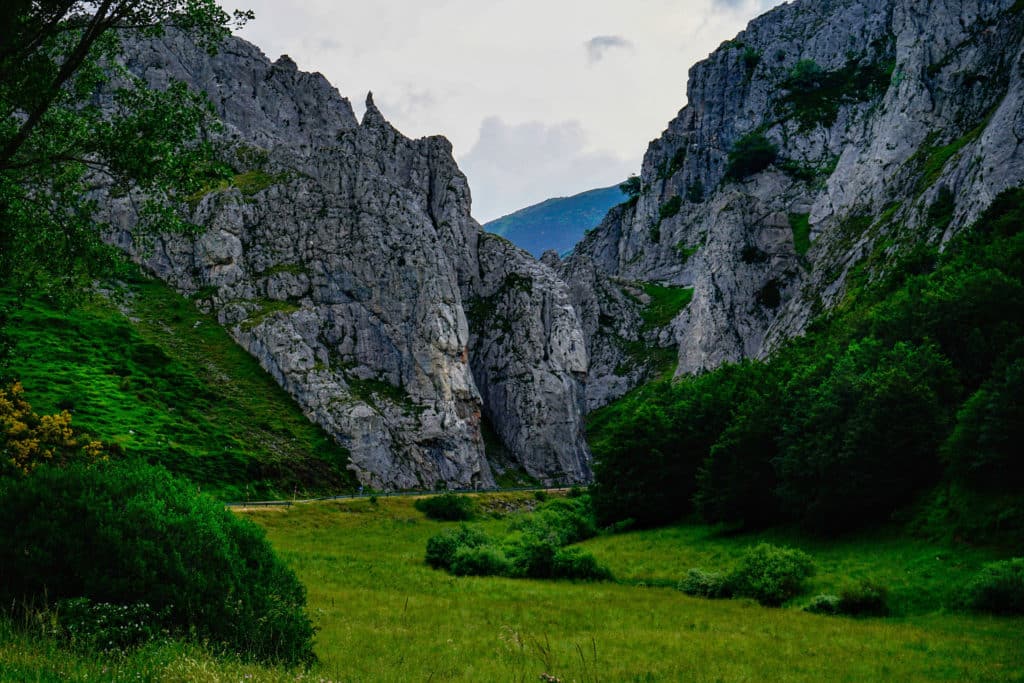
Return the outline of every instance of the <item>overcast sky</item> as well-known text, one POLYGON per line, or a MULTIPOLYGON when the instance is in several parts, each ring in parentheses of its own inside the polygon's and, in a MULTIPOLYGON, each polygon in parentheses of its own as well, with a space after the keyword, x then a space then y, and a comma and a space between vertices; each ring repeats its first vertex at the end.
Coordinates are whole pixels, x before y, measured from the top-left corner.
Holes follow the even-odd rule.
POLYGON ((366 2, 328 0, 245 0, 224 6, 251 8, 257 17, 240 33, 274 59, 286 53, 304 70, 322 72, 362 115, 366 92, 371 90, 383 115, 408 137, 442 134, 452 141, 456 158, 472 185, 474 217, 483 222, 546 199, 610 185, 637 171, 648 142, 659 135, 684 103, 688 68, 780 0, 373 0, 366 2))

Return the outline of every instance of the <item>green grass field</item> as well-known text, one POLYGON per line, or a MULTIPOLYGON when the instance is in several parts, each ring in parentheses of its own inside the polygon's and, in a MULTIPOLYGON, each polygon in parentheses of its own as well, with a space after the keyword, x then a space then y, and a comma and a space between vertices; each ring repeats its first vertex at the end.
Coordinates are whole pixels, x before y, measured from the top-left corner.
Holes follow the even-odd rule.
POLYGON ((221 326, 163 283, 136 275, 110 287, 106 296, 93 296, 71 310, 59 310, 33 299, 13 311, 9 331, 15 343, 10 372, 24 383, 27 397, 39 415, 70 409, 74 426, 122 447, 128 454, 159 463, 222 499, 244 500, 248 497, 291 497, 293 493, 338 492, 357 486, 347 466, 348 452, 304 416, 296 404, 243 348, 239 347, 221 326))
MULTIPOLYGON (((960 614, 943 606, 946 600, 992 553, 873 535, 842 541, 798 544, 814 556, 820 569, 812 590, 830 590, 853 578, 872 577, 888 584, 903 616, 873 619, 813 616, 796 608, 768 609, 744 600, 707 601, 688 597, 668 586, 691 566, 726 567, 759 536, 716 536, 705 528, 686 526, 600 537, 584 545, 615 571, 620 582, 595 584, 491 578, 457 578, 429 568, 422 562, 426 538, 450 525, 427 520, 406 498, 304 504, 285 509, 260 509, 243 513, 265 527, 272 542, 308 588, 310 613, 318 624, 317 651, 321 662, 309 672, 286 672, 213 659, 199 648, 178 644, 155 646, 108 661, 66 652, 43 640, 0 628, 0 673, 3 680, 142 680, 519 681, 538 681, 544 673, 569 681, 1024 681, 1024 620, 960 614)), ((482 524, 493 531, 502 531, 509 521, 491 518, 482 524)), ((786 532, 767 534, 770 542, 791 542, 786 532)))

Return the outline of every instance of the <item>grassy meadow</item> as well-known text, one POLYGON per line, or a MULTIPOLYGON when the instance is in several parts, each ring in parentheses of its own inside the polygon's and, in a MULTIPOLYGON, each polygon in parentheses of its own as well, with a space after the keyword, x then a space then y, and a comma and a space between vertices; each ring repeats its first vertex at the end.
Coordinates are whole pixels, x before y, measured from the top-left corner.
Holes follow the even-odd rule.
MULTIPOLYGON (((52 642, 6 626, 0 630, 0 677, 4 680, 110 680, 513 681, 537 681, 544 674, 571 681, 1024 681, 1024 620, 962 614, 944 607, 967 577, 996 555, 986 551, 866 535, 844 541, 797 543, 784 532, 741 536, 715 535, 705 527, 681 526, 595 538, 583 545, 616 572, 618 583, 582 583, 451 576, 423 564, 425 540, 450 524, 427 520, 407 498, 304 503, 292 507, 239 511, 266 528, 270 540, 308 588, 309 610, 320 629, 317 639, 318 664, 308 672, 269 669, 212 657, 200 647, 171 643, 102 659, 57 648, 52 642), (690 567, 727 568, 746 546, 760 540, 798 545, 813 555, 819 568, 810 593, 836 590, 850 579, 873 578, 889 586, 897 617, 867 619, 815 616, 795 608, 769 609, 747 600, 710 601, 688 597, 670 586, 690 567)), ((503 494, 501 508, 530 500, 529 494, 503 494)), ((481 523, 492 532, 503 532, 509 520, 491 518, 481 523)))

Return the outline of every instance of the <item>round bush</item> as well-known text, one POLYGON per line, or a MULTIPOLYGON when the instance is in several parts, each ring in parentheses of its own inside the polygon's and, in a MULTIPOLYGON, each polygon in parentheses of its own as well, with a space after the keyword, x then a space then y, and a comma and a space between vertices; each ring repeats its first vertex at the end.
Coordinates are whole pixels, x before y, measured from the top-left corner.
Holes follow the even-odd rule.
POLYGON ((840 592, 839 613, 854 616, 885 616, 890 612, 887 603, 888 591, 884 586, 868 580, 863 580, 856 584, 844 587, 840 592))
POLYGON ((1009 560, 987 564, 967 586, 967 604, 975 610, 999 614, 1024 614, 1024 558, 1014 558, 1009 560))
POLYGON ((439 521, 469 521, 475 516, 475 506, 470 497, 448 493, 441 495, 422 498, 415 501, 414 507, 425 514, 428 518, 439 521))
POLYGON ((266 661, 296 664, 311 661, 313 628, 304 611, 305 591, 293 573, 276 557, 259 526, 234 516, 213 500, 197 494, 191 484, 176 479, 161 468, 122 462, 92 467, 42 468, 22 481, 0 481, 0 598, 7 604, 39 605, 77 598, 115 605, 146 604, 173 635, 194 634, 215 648, 266 661))
POLYGON ((805 611, 816 614, 825 615, 837 615, 841 613, 840 606, 840 597, 832 594, 819 594, 813 598, 809 604, 804 609, 805 611))
POLYGON ((593 581, 600 581, 609 580, 613 578, 609 569, 599 563, 592 554, 577 547, 565 547, 556 551, 553 557, 552 574, 553 578, 560 578, 593 581))
POLYGON ((778 606, 803 592, 806 580, 814 574, 814 565, 810 556, 799 550, 762 543, 748 550, 742 559, 740 565, 729 577, 727 582, 735 595, 753 598, 763 605, 770 606, 778 606))
POLYGON ((708 572, 698 569, 692 568, 688 570, 687 575, 679 584, 679 590, 690 596, 716 599, 730 597, 725 577, 721 574, 713 572, 708 572))
POLYGON ((461 576, 508 576, 511 572, 511 564, 501 548, 493 545, 484 545, 473 547, 463 545, 456 549, 450 567, 452 573, 461 576))
POLYGON ((464 525, 457 529, 450 529, 440 534, 432 536, 427 542, 425 560, 427 564, 434 568, 451 569, 457 551, 462 547, 473 548, 490 543, 491 539, 486 533, 478 529, 464 525))

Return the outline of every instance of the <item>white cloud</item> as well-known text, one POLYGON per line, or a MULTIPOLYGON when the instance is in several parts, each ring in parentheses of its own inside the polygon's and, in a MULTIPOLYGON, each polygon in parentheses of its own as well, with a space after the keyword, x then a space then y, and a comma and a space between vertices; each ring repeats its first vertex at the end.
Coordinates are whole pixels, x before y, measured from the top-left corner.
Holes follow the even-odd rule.
POLYGON ((538 122, 510 124, 493 115, 483 120, 477 142, 459 163, 468 176, 474 199, 473 215, 483 223, 548 198, 611 185, 625 179, 633 169, 630 162, 608 152, 588 150, 587 135, 578 121, 568 121, 551 125, 538 122))
POLYGON ((585 43, 589 63, 593 64, 604 58, 606 52, 615 48, 632 50, 633 44, 628 40, 621 36, 613 35, 603 35, 592 38, 585 43))

